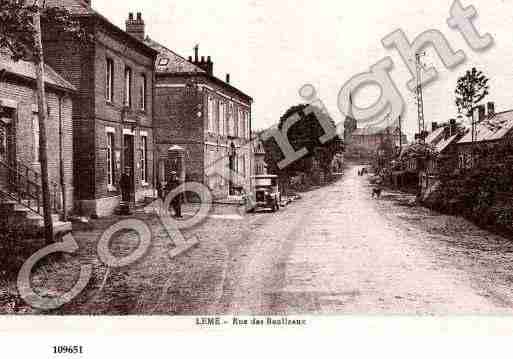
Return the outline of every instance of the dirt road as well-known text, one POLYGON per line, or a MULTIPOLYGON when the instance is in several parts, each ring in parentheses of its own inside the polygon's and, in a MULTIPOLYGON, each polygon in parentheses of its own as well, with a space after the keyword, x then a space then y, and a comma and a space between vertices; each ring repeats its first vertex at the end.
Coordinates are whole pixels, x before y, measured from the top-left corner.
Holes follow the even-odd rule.
POLYGON ((367 178, 356 176, 356 168, 350 168, 342 180, 330 186, 307 193, 301 201, 295 203, 280 213, 250 220, 242 243, 226 243, 230 255, 223 282, 223 292, 217 311, 226 314, 288 314, 297 313, 326 314, 333 313, 384 314, 485 314, 512 313, 513 306, 511 285, 513 256, 511 252, 512 246, 508 240, 480 230, 462 219, 438 215, 422 208, 411 208, 400 204, 405 196, 386 192, 381 200, 373 200, 367 178))

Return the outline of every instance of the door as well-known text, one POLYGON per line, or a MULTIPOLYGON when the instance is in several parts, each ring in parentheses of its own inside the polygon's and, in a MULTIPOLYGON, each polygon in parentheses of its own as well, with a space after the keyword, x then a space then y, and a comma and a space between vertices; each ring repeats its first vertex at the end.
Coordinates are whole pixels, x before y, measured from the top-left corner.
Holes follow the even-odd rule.
POLYGON ((135 198, 134 181, 135 168, 134 170, 134 135, 124 134, 123 139, 124 153, 124 157, 123 170, 129 175, 130 179, 130 190, 132 202, 135 198))
POLYGON ((10 118, 6 118, 2 117, 0 120, 0 190, 9 190, 8 186, 10 181, 10 176, 12 175, 9 171, 7 167, 8 166, 12 168, 14 167, 14 137, 12 131, 12 121, 10 118))

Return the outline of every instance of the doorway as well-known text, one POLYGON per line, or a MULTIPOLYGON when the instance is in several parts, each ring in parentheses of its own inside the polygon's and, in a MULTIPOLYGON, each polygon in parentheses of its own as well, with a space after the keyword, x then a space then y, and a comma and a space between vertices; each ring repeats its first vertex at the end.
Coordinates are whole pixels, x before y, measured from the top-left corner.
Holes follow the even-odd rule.
POLYGON ((9 185, 14 178, 10 177, 14 175, 8 168, 15 168, 15 139, 13 127, 12 112, 5 108, 0 113, 0 190, 10 190, 9 185))
POLYGON ((123 137, 124 158, 123 165, 123 171, 129 174, 130 180, 130 185, 129 189, 130 193, 131 201, 135 201, 135 183, 134 179, 135 175, 134 162, 134 135, 130 134, 124 134, 123 137))

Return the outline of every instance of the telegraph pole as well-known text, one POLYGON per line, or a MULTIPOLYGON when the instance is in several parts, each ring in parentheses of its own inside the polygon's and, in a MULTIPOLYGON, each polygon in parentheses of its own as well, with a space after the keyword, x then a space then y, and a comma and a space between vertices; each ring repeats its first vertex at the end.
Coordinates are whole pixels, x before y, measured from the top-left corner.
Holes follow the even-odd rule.
POLYGON ((46 124, 48 116, 45 90, 44 75, 44 60, 42 44, 42 40, 40 12, 39 2, 37 11, 34 15, 35 41, 35 61, 34 61, 37 83, 38 113, 39 121, 39 152, 41 168, 41 182, 43 202, 43 212, 46 244, 50 244, 53 240, 53 226, 51 213, 50 192, 49 190, 48 175, 47 144, 46 133, 46 124))
POLYGON ((421 79, 422 66, 420 58, 426 54, 424 53, 415 53, 416 75, 417 84, 416 89, 417 103, 418 115, 418 129, 420 138, 422 143, 424 142, 423 135, 425 131, 425 124, 423 106, 422 80, 421 79))
POLYGON ((398 118, 399 124, 399 145, 400 149, 399 150, 399 155, 402 151, 402 119, 400 114, 398 118))

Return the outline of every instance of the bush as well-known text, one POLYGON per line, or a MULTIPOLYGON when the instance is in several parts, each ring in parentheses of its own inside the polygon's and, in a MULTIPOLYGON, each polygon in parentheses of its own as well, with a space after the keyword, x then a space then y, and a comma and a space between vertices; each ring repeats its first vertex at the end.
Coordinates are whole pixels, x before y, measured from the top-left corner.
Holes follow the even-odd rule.
POLYGON ((441 184, 423 203, 428 207, 449 214, 460 214, 481 225, 495 227, 499 230, 513 233, 513 208, 509 203, 509 199, 513 191, 513 167, 497 161, 482 161, 473 169, 462 172, 443 173, 441 177, 441 184))

